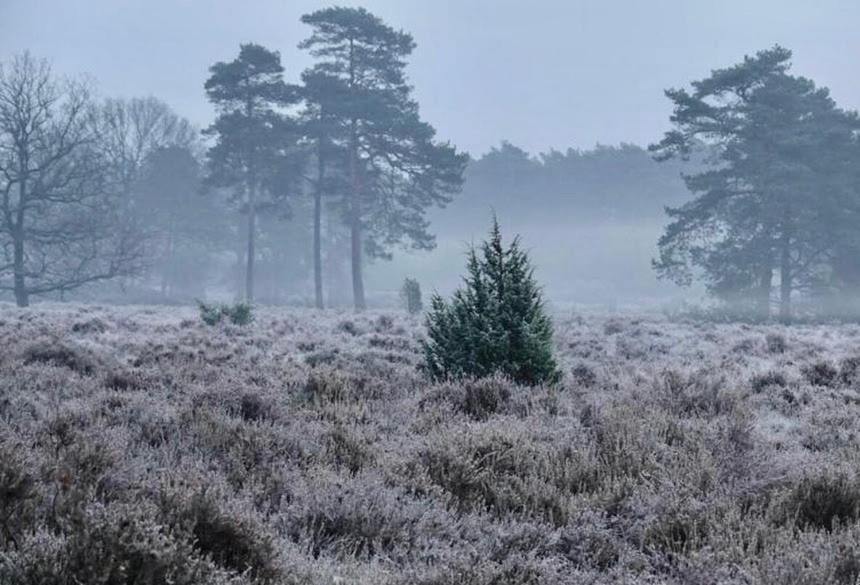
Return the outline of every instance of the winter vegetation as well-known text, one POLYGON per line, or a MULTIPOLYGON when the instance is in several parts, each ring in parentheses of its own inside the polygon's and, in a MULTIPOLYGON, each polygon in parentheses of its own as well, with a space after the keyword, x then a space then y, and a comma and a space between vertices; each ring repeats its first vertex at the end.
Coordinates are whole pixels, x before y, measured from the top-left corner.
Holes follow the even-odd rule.
MULTIPOLYGON (((156 97, 102 97, 90 76, 65 77, 28 50, 0 58, 0 585, 484 585, 593 584, 860 585, 860 114, 837 104, 828 89, 793 71, 791 51, 776 44, 665 92, 673 112, 651 146, 629 144, 530 153, 506 140, 482 155, 470 155, 439 135, 425 117, 409 72, 417 41, 365 8, 332 6, 299 17, 305 36, 288 54, 248 40, 200 66, 199 101, 212 109, 199 128, 156 97)), ((534 109, 511 66, 506 89, 534 109)))
POLYGON ((754 325, 675 320, 659 315, 555 314, 554 350, 563 376, 557 385, 520 386, 502 377, 433 383, 420 373, 422 322, 404 312, 260 309, 252 325, 205 325, 193 308, 109 307, 57 304, 0 311, 0 333, 4 341, 0 366, 0 582, 33 585, 85 583, 678 583, 851 584, 860 573, 860 487, 856 457, 860 432, 858 325, 754 325))

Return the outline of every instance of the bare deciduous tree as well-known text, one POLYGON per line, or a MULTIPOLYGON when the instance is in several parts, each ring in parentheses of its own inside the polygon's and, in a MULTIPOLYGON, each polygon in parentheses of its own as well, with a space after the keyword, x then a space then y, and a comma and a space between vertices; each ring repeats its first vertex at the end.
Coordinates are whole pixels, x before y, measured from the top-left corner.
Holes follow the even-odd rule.
POLYGON ((133 227, 122 222, 117 212, 116 197, 110 186, 107 163, 98 146, 98 133, 92 123, 93 105, 90 90, 84 82, 55 79, 48 63, 24 53, 0 65, 0 226, 0 291, 13 291, 18 306, 27 306, 31 296, 72 290, 89 283, 135 272, 140 267, 141 243, 133 227))

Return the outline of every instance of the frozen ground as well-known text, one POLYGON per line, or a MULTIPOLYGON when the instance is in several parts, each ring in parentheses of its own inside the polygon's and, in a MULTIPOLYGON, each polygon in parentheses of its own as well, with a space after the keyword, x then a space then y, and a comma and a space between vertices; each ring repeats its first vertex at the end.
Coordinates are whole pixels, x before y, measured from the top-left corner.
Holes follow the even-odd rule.
POLYGON ((860 573, 860 327, 853 325, 781 327, 672 322, 656 315, 605 316, 564 314, 556 316, 557 346, 566 377, 559 388, 520 388, 501 380, 431 386, 416 369, 421 323, 398 312, 347 313, 262 309, 250 328, 202 326, 193 309, 115 308, 56 305, 24 310, 0 307, 0 583, 29 584, 396 583, 400 584, 681 583, 853 584, 860 573))

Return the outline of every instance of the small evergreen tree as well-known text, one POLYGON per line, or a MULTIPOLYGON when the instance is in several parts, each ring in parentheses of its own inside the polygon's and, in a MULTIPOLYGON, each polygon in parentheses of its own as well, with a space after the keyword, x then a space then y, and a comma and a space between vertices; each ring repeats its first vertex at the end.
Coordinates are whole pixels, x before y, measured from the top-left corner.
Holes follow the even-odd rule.
POLYGON ((412 278, 406 278, 400 292, 400 296, 404 306, 410 314, 415 314, 420 313, 423 309, 423 305, 421 288, 419 282, 412 278))
POLYGON ((533 270, 527 255, 520 247, 518 238, 505 250, 498 223, 495 219, 489 240, 469 252, 464 287, 456 291, 450 304, 435 294, 431 300, 431 308, 427 318, 428 340, 423 343, 424 368, 433 379, 442 379, 489 376, 501 372, 517 382, 526 384, 555 383, 561 378, 552 350, 552 322, 545 312, 541 292, 533 277, 533 270))

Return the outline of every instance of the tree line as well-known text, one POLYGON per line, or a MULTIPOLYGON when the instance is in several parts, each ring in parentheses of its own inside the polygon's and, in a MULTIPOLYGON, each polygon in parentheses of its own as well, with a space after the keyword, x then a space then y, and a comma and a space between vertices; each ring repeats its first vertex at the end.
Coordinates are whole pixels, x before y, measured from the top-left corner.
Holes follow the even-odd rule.
POLYGON ((362 268, 367 258, 386 258, 397 244, 427 250, 436 245, 425 216, 428 207, 447 204, 460 189, 468 156, 436 138, 434 128, 422 119, 404 70, 416 44, 408 33, 397 31, 366 10, 334 7, 302 16, 312 33, 299 46, 316 60, 295 85, 287 82, 279 53, 254 43, 243 44, 235 60, 213 64, 204 91, 217 110, 215 122, 200 134, 158 99, 97 100, 86 82, 58 79, 47 64, 24 52, 0 68, 0 236, 3 247, 0 289, 13 293, 18 306, 27 306, 32 296, 62 294, 106 280, 126 286, 157 278, 163 295, 198 278, 205 257, 221 262, 231 252, 237 257, 234 286, 248 303, 255 300, 259 262, 290 264, 304 261, 302 252, 290 250, 291 237, 311 231, 315 305, 323 308, 323 251, 327 240, 332 262, 347 254, 354 307, 367 307, 362 268), (309 219, 310 226, 298 224, 297 218, 309 219))
POLYGON ((860 117, 838 106, 825 88, 790 72, 791 52, 778 45, 667 94, 674 106, 670 131, 648 150, 631 145, 530 155, 507 141, 476 161, 436 137, 433 127, 421 118, 405 70, 415 44, 410 34, 392 28, 362 8, 326 8, 301 17, 311 34, 298 46, 315 61, 290 83, 279 53, 253 43, 243 44, 233 61, 213 63, 203 90, 218 114, 202 133, 156 98, 99 99, 86 81, 58 78, 47 63, 25 52, 0 65, 0 291, 26 307, 33 297, 63 298, 74 291, 157 291, 159 300, 203 296, 209 274, 223 275, 218 285, 246 301, 281 301, 311 280, 315 307, 349 300, 359 310, 367 305, 362 269, 370 259, 389 258, 396 246, 430 250, 436 243, 430 228, 431 208, 447 206, 466 183, 464 195, 439 225, 481 221, 493 209, 503 216, 547 221, 547 209, 564 222, 654 218, 664 205, 669 218, 653 266, 659 276, 685 286, 701 280, 714 297, 753 316, 791 318, 799 309, 859 311, 860 292, 860 117))

